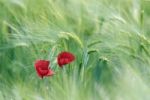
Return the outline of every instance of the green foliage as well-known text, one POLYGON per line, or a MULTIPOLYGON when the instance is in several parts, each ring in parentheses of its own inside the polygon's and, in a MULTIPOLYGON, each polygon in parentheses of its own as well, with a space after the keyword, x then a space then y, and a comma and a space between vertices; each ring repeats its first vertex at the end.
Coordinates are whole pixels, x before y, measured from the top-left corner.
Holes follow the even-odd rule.
POLYGON ((150 0, 0 0, 0 100, 150 100, 150 86, 149 84, 150 80, 150 5, 150 0), (49 77, 42 80, 37 77, 34 67, 34 61, 37 59, 47 59, 51 61, 51 67, 56 73, 53 77, 49 77), (64 50, 69 51, 75 54, 77 60, 61 69, 56 63, 57 54, 64 50))

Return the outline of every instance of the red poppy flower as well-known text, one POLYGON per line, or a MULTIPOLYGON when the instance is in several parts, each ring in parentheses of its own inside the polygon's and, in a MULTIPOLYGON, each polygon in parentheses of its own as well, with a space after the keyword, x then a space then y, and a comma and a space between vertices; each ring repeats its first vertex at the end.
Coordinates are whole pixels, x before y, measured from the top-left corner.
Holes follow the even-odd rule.
POLYGON ((75 60, 75 57, 72 53, 64 51, 65 52, 62 52, 58 55, 57 60, 58 65, 61 67, 64 65, 68 64, 75 60))
POLYGON ((45 76, 51 76, 55 73, 49 68, 49 64, 50 62, 46 60, 39 60, 35 61, 35 64, 34 65, 37 73, 40 78, 43 78, 45 76))

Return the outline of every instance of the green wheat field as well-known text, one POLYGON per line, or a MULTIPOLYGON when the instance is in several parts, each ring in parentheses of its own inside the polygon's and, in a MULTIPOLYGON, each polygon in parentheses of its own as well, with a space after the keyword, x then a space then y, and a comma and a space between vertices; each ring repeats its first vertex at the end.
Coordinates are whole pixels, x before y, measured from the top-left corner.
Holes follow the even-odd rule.
POLYGON ((0 100, 150 100, 150 0, 0 0, 0 100), (52 76, 40 79, 37 75, 34 65, 36 59, 45 59, 50 60, 50 67, 56 73, 52 76), (57 54, 62 51, 68 51, 73 53, 76 57, 75 61, 67 65, 63 68, 60 68, 57 64, 57 54))

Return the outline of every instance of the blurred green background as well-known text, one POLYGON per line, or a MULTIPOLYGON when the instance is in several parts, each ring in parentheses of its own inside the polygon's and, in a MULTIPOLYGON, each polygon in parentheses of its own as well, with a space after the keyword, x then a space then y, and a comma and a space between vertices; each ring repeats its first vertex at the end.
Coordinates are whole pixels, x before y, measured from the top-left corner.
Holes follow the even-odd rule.
POLYGON ((0 0, 0 100, 150 100, 150 23, 150 0, 0 0), (47 59, 51 61, 51 67, 56 73, 54 76, 45 78, 43 80, 38 77, 34 68, 34 62, 38 59, 47 59), (68 65, 63 69, 59 68, 56 62, 57 54, 62 51, 69 51, 76 55, 76 60, 72 63, 68 65))

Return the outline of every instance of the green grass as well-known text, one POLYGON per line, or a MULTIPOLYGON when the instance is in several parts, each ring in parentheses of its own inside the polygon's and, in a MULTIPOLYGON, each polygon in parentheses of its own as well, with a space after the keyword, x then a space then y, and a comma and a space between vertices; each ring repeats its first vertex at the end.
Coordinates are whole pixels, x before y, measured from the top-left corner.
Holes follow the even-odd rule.
POLYGON ((0 0, 0 100, 149 100, 150 98, 150 43, 150 0, 0 0), (37 76, 34 67, 34 61, 37 59, 47 59, 51 61, 51 67, 56 73, 54 76, 45 78, 42 80, 37 76), (65 50, 74 53, 76 57, 75 61, 63 69, 59 68, 55 61, 58 53, 65 50))

